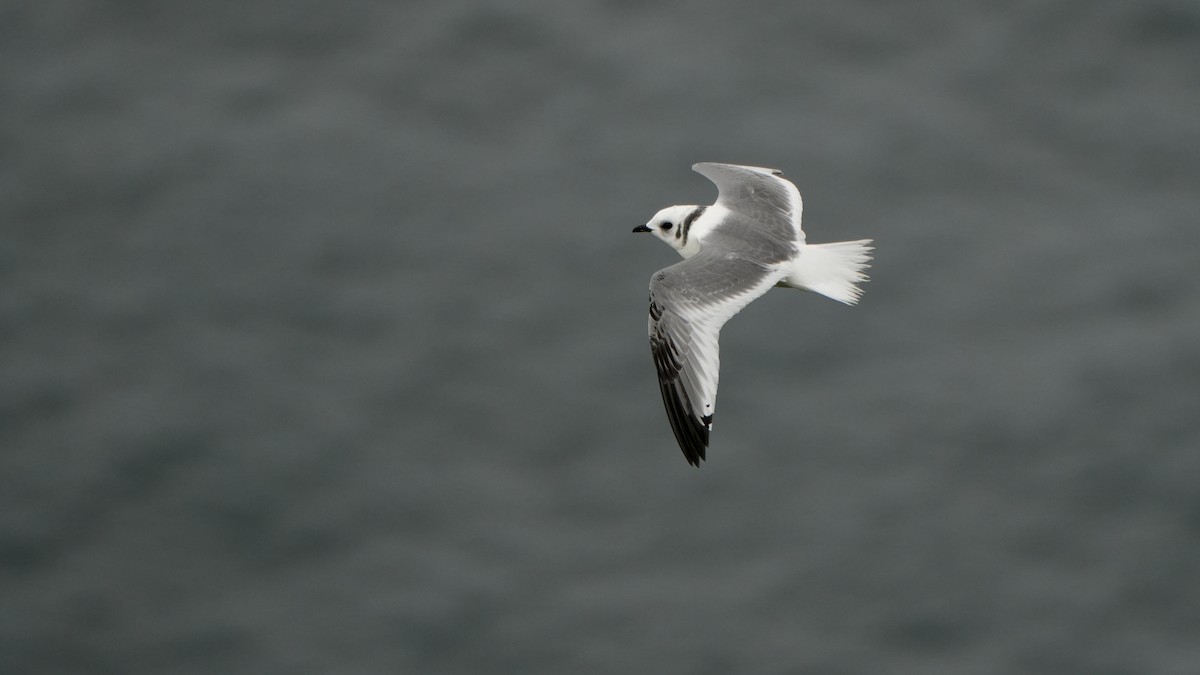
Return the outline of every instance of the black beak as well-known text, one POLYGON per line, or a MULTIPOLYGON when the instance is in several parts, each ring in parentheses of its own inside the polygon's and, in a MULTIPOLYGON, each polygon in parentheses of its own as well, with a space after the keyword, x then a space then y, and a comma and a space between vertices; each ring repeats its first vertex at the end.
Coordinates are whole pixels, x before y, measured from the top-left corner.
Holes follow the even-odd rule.
POLYGON ((650 228, 643 224, 636 227, 632 230, 633 233, 652 232, 650 228))

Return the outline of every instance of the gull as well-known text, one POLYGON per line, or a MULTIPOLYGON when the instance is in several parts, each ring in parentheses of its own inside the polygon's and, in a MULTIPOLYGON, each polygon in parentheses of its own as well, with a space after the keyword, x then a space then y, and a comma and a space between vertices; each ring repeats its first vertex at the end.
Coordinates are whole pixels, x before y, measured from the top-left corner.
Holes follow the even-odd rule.
POLYGON ((718 334, 723 325, 749 303, 776 286, 812 291, 851 306, 858 301, 872 249, 870 239, 822 244, 807 244, 801 226, 802 200, 797 188, 776 169, 719 163, 697 163, 691 168, 717 185, 718 197, 714 205, 681 205, 666 207, 632 232, 649 232, 669 245, 685 259, 655 273, 650 280, 648 333, 663 400, 673 432, 688 463, 697 467, 705 457, 712 425, 719 374, 718 334))

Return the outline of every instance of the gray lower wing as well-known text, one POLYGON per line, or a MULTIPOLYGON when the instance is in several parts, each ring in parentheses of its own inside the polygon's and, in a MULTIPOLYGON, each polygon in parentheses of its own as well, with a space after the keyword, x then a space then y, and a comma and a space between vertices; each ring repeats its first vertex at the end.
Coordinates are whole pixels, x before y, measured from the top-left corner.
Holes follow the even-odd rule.
POLYGON ((783 273, 746 258, 703 253, 656 273, 651 280, 648 328, 650 345, 668 418, 675 436, 688 462, 698 466, 705 456, 713 416, 719 371, 718 336, 722 325, 743 307, 773 286, 783 273))

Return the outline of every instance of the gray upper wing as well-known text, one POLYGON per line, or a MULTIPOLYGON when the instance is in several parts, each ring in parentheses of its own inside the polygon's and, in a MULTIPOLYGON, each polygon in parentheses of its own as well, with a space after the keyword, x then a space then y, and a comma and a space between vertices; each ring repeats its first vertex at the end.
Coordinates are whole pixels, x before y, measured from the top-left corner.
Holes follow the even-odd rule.
POLYGON ((768 291, 785 273, 770 266, 733 254, 702 251, 693 257, 656 273, 651 279, 648 329, 651 349, 658 375, 660 389, 672 429, 688 462, 697 466, 705 456, 714 409, 719 375, 719 332, 724 323, 750 302, 768 291))
POLYGON ((775 242, 788 245, 805 240, 801 226, 802 200, 794 184, 782 177, 782 171, 766 168, 717 163, 699 163, 693 165, 693 169, 710 180, 717 186, 719 193, 717 203, 732 212, 757 223, 757 232, 775 242))

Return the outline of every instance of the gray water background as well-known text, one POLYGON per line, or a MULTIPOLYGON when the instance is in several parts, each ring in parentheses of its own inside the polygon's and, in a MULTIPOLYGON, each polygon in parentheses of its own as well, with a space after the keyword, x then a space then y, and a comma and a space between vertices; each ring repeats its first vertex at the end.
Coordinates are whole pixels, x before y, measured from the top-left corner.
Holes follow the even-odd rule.
POLYGON ((112 2, 2 2, 0 10, 0 673, 1200 673, 1200 5, 1194 2, 510 2, 112 2), (878 255, 862 305, 850 309, 808 294, 774 290, 729 323, 722 336, 722 390, 708 463, 687 467, 665 420, 644 333, 647 279, 676 254, 628 231, 666 204, 711 202, 714 188, 688 167, 699 160, 780 167, 804 193, 810 242, 875 237, 878 255))

